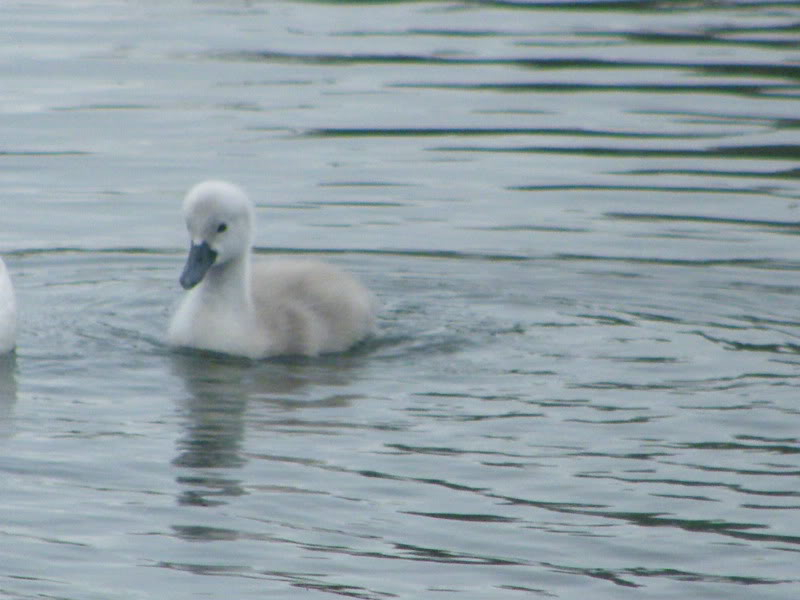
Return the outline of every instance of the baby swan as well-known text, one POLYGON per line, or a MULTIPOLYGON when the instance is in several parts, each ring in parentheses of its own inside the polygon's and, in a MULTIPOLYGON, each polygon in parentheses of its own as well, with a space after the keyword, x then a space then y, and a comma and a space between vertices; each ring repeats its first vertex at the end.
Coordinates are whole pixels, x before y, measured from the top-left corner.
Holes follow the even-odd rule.
POLYGON ((180 279, 181 286, 188 291, 173 317, 168 332, 168 341, 172 346, 189 347, 254 358, 288 354, 314 355, 345 350, 372 332, 375 324, 375 304, 372 294, 351 275, 325 263, 308 260, 277 259, 260 261, 251 261, 253 206, 243 190, 232 184, 220 181, 205 181, 191 188, 183 201, 183 210, 191 242, 190 252, 180 279))
POLYGON ((13 287, 4 263, 0 258, 0 354, 5 354, 12 351, 15 347, 16 343, 16 330, 17 322, 15 297, 13 287))

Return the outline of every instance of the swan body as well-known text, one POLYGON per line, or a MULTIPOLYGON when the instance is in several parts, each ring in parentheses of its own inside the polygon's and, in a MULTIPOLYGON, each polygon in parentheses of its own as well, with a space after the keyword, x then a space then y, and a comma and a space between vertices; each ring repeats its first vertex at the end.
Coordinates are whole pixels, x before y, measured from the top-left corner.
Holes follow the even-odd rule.
POLYGON ((4 262, 0 258, 0 354, 4 354, 10 352, 15 348, 16 342, 16 330, 17 322, 15 297, 13 287, 4 262))
POLYGON ((329 264, 310 260, 278 259, 255 261, 251 259, 253 205, 242 190, 233 184, 219 181, 208 181, 196 185, 187 194, 182 207, 192 245, 179 283, 188 291, 175 312, 168 331, 168 342, 173 346, 195 348, 255 358, 287 354, 314 355, 345 350, 371 333, 375 323, 375 302, 371 293, 351 275, 329 264))

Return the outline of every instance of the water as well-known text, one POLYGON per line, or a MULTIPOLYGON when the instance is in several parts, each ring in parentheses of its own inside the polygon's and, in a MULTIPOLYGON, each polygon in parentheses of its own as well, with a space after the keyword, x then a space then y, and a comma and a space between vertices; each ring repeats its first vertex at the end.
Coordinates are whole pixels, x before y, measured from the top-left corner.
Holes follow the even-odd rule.
POLYGON ((19 351, 0 365, 0 597, 122 600, 144 598, 655 598, 796 599, 800 500, 798 258, 799 9, 794 2, 398 2, 72 1, 3 4, 0 34, 0 208, 0 247, 14 279, 21 308, 19 351), (258 203, 258 252, 313 254, 358 272, 383 302, 380 335, 345 355, 256 362, 168 350, 162 343, 187 243, 178 208, 186 188, 207 177, 228 178, 246 187, 258 203))

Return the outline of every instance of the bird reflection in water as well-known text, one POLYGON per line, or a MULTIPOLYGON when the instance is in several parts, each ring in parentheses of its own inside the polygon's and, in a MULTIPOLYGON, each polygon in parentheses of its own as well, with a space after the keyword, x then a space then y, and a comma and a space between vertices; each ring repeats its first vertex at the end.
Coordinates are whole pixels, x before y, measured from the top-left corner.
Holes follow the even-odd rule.
MULTIPOLYGON (((357 356, 344 356, 316 359, 292 358, 259 362, 222 355, 192 351, 171 355, 172 372, 182 379, 187 393, 181 402, 186 418, 183 434, 177 442, 177 454, 173 461, 174 466, 183 468, 177 480, 183 489, 179 498, 180 505, 211 506, 227 503, 228 499, 246 494, 242 480, 231 476, 248 462, 243 448, 248 420, 248 406, 270 405, 281 412, 291 412, 310 406, 320 407, 348 404, 359 396, 336 393, 313 400, 308 398, 308 392, 318 387, 339 390, 354 378, 357 356)), ((281 427, 293 420, 282 417, 258 425, 281 427)))
POLYGON ((17 393, 16 370, 16 355, 13 353, 0 355, 0 440, 10 437, 14 432, 13 416, 14 406, 16 402, 17 393))

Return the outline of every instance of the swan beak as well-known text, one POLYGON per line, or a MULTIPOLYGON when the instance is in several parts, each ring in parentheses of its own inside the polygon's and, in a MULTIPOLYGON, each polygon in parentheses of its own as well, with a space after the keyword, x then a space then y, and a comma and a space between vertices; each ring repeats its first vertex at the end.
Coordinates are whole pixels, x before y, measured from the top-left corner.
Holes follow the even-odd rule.
POLYGON ((209 269, 214 263, 217 257, 217 252, 212 249, 205 240, 199 244, 192 244, 190 250, 185 266, 179 280, 182 287, 187 290, 192 288, 198 284, 203 278, 209 269))

